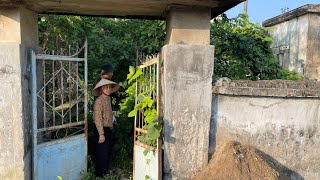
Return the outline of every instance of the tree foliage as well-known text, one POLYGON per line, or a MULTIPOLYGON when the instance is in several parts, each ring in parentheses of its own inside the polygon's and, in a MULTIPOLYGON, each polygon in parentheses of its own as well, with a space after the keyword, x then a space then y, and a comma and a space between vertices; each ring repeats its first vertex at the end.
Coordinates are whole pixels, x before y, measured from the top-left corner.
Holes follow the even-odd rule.
POLYGON ((101 65, 105 63, 110 63, 115 67, 114 80, 118 82, 123 82, 126 78, 127 72, 127 68, 132 65, 135 65, 136 53, 138 50, 147 54, 151 54, 159 52, 164 43, 165 35, 165 21, 136 20, 118 19, 111 19, 92 17, 69 16, 43 15, 39 19, 39 38, 42 49, 47 52, 51 52, 54 49, 56 53, 61 48, 67 48, 66 45, 80 43, 87 37, 89 46, 88 51, 89 82, 92 83, 99 74, 101 65))
POLYGON ((223 14, 220 19, 216 19, 211 25, 211 44, 215 46, 214 74, 218 77, 228 77, 232 79, 247 79, 256 80, 263 79, 261 80, 276 79, 299 79, 300 77, 295 73, 282 69, 277 63, 271 48, 272 38, 267 34, 267 30, 259 25, 251 23, 246 15, 241 14, 236 18, 229 19, 223 14))

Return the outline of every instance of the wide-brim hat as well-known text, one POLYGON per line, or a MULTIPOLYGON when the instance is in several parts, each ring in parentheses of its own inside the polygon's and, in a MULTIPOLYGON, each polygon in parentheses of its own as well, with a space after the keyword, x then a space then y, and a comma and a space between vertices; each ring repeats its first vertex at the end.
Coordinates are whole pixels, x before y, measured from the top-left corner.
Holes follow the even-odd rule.
POLYGON ((119 88, 120 86, 116 83, 112 81, 105 79, 101 79, 96 85, 93 90, 92 94, 94 95, 92 96, 99 96, 100 94, 100 88, 105 85, 113 85, 112 88, 111 93, 112 93, 116 92, 119 88))

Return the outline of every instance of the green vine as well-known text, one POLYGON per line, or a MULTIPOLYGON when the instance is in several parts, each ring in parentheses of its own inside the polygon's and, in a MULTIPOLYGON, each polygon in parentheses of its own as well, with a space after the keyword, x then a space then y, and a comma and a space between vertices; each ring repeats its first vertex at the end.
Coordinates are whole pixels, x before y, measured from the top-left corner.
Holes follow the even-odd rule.
MULTIPOLYGON (((160 136, 162 129, 159 123, 157 115, 157 111, 154 107, 154 103, 155 103, 151 96, 147 95, 154 90, 153 89, 146 91, 146 90, 140 93, 137 98, 137 102, 138 102, 134 107, 134 108, 128 115, 128 117, 132 117, 136 116, 139 111, 143 112, 144 120, 145 124, 142 128, 148 132, 146 134, 142 134, 138 137, 139 141, 140 141, 150 146, 155 147, 157 146, 157 140, 160 136)), ((132 85, 130 85, 135 87, 137 83, 141 83, 143 84, 147 83, 145 78, 140 68, 135 69, 134 67, 130 67, 129 69, 129 73, 127 76, 128 83, 132 83, 132 85), (132 82, 135 80, 134 84, 132 82)), ((145 155, 147 154, 145 151, 145 155)))

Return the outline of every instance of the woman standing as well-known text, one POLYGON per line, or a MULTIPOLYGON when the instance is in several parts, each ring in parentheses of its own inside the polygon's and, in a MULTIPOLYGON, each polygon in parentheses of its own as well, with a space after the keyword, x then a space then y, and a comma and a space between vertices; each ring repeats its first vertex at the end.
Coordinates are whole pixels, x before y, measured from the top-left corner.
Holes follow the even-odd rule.
POLYGON ((95 127, 94 131, 95 137, 95 146, 96 168, 96 172, 97 176, 102 177, 106 174, 109 169, 110 151, 110 144, 113 126, 113 116, 112 111, 110 94, 114 93, 119 89, 119 85, 112 81, 105 79, 101 79, 96 85, 93 91, 93 96, 98 96, 94 103, 94 119, 95 127))

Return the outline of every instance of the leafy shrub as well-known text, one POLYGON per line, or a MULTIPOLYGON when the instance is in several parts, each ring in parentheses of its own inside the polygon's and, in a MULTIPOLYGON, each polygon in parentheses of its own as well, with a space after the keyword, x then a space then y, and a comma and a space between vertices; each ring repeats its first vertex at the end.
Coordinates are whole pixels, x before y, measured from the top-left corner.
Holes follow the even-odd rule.
POLYGON ((211 44, 216 46, 215 47, 214 75, 218 77, 227 77, 233 79, 269 80, 270 79, 291 79, 296 80, 301 78, 297 73, 282 69, 278 64, 270 46, 271 46, 272 38, 267 33, 267 29, 260 26, 260 25, 249 22, 247 15, 241 14, 236 18, 229 19, 223 14, 220 19, 215 19, 211 26, 211 44))

